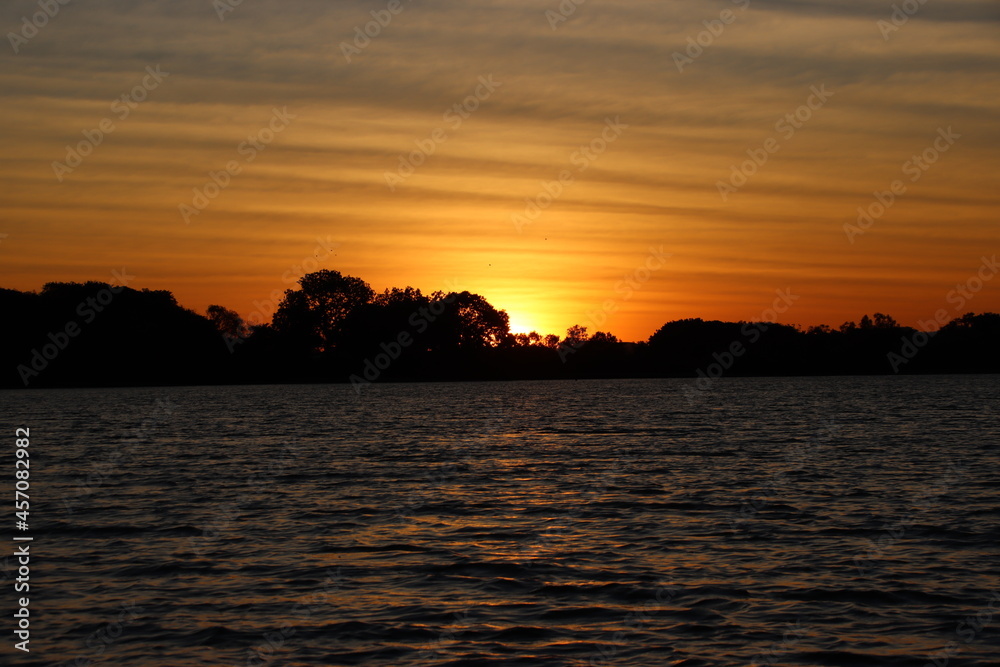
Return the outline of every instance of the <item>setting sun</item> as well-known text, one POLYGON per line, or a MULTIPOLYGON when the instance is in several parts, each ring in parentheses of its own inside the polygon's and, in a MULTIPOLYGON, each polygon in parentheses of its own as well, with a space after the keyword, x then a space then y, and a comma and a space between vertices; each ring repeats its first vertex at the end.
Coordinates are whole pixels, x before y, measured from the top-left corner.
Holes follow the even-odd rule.
POLYGON ((999 665, 1000 633, 985 629, 1000 600, 996 553, 1000 501, 1000 279, 997 170, 1000 142, 999 0, 716 0, 712 2, 461 0, 170 0, 8 0, 2 4, 0 163, 0 404, 14 501, 3 575, 18 565, 16 613, 7 616, 6 664, 253 665, 594 665, 933 664, 999 665))
POLYGON ((508 312, 511 333, 529 333, 533 331, 537 332, 543 335, 548 332, 539 329, 534 318, 530 316, 519 313, 515 314, 508 312))
MULTIPOLYGON (((950 287, 968 278, 995 237, 996 196, 990 180, 997 141, 995 77, 984 76, 980 64, 997 58, 994 22, 930 21, 930 14, 883 38, 868 12, 838 9, 834 20, 808 3, 750 8, 699 58, 684 51, 705 27, 706 11, 698 4, 617 3, 588 6, 585 17, 554 24, 518 3, 500 2, 485 23, 474 6, 454 5, 446 13, 463 31, 443 35, 432 10, 404 12, 363 50, 351 41, 372 16, 350 4, 307 3, 308 22, 264 4, 243 4, 215 27, 212 10, 199 19, 157 3, 95 18, 85 6, 67 8, 116 41, 113 60, 79 49, 77 24, 61 16, 8 58, 3 74, 8 120, 0 130, 11 159, 3 164, 2 287, 34 291, 46 282, 105 279, 123 266, 136 276, 134 287, 171 291, 182 305, 202 314, 213 302, 268 322, 278 298, 309 265, 359 277, 377 289, 411 284, 429 292, 458 284, 511 314, 511 331, 561 334, 574 323, 642 342, 671 318, 752 319, 765 311, 779 288, 802 294, 785 320, 804 326, 840 323, 889 306, 901 323, 912 325, 933 315, 950 287), (617 282, 640 271, 650 246, 662 247, 672 258, 624 299, 617 282), (261 49, 241 54, 246 26, 276 24, 261 49), (598 40, 603 48, 580 52, 571 45, 598 40), (932 62, 955 62, 944 79, 932 62), (611 298, 616 308, 604 319, 599 310, 611 298), (774 52, 776 43, 791 49, 787 60, 774 52)), ((994 288, 976 295, 976 311, 1000 309, 1000 296, 994 288)))

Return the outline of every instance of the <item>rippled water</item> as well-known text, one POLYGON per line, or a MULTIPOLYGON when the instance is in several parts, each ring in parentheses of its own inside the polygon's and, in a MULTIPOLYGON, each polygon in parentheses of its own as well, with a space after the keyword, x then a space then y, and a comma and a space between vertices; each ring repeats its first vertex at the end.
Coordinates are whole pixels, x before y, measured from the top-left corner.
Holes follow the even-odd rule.
POLYGON ((24 425, 32 429, 32 654, 15 654, 8 640, 0 657, 26 665, 72 664, 187 665, 927 665, 1000 665, 1000 410, 1000 377, 722 379, 703 393, 684 380, 382 385, 360 398, 347 386, 287 386, 0 392, 5 426, 24 425))

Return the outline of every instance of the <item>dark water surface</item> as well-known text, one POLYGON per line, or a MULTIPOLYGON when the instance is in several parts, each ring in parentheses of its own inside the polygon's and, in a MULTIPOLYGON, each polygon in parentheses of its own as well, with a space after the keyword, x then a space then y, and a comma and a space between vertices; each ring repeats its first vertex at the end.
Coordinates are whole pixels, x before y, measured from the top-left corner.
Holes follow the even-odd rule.
MULTIPOLYGON (((692 392, 690 380, 655 380, 395 385, 377 386, 360 398, 348 386, 280 386, 0 392, 10 472, 15 425, 32 428, 31 655, 13 651, 9 638, 0 655, 6 664, 249 665, 790 665, 1000 665, 1000 377, 720 379, 707 392, 692 392)), ((12 569, 3 584, 10 600, 12 569)))

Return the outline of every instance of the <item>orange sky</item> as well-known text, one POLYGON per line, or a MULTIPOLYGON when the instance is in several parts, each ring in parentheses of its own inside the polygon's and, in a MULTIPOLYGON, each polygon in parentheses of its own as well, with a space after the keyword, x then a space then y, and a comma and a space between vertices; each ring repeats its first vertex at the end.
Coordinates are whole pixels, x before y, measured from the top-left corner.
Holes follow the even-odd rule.
MULTIPOLYGON (((267 317, 273 292, 287 289, 304 264, 360 276, 375 288, 468 289, 509 312, 514 329, 560 333, 575 322, 641 341, 671 318, 754 319, 772 305, 777 290, 790 290, 799 299, 779 320, 804 325, 839 322, 881 310, 910 325, 950 306, 946 295, 998 250, 996 164, 1000 135, 1000 10, 993 0, 928 3, 885 39, 877 21, 890 19, 892 3, 752 1, 703 3, 587 2, 553 28, 545 10, 558 11, 559 2, 406 3, 366 46, 344 49, 375 12, 384 19, 389 2, 243 3, 221 19, 207 0, 171 3, 69 3, 30 39, 7 41, 0 59, 3 151, 0 232, 0 286, 34 291, 47 281, 110 280, 114 268, 136 275, 131 287, 172 290, 183 305, 201 312, 212 302, 267 317), (907 189, 852 243, 844 227, 897 179, 907 189), (189 223, 180 208, 232 161, 239 171, 189 223), (52 167, 104 120, 114 127, 71 172, 52 167), (725 201, 718 187, 749 154, 768 157, 725 201), (563 174, 562 191, 527 225, 514 222, 563 174), (689 48, 689 37, 706 45, 679 71, 675 54, 689 48), (416 150, 414 174, 393 180, 402 157, 416 150), (907 162, 946 147, 926 170, 907 162), (274 108, 296 117, 273 122, 274 108), (950 127, 953 140, 934 143, 950 127), (833 93, 823 102, 812 87, 833 93)), ((38 5, 17 0, 0 9, 0 25, 16 33, 38 5)), ((962 310, 1000 311, 1000 280, 987 283, 962 310)))

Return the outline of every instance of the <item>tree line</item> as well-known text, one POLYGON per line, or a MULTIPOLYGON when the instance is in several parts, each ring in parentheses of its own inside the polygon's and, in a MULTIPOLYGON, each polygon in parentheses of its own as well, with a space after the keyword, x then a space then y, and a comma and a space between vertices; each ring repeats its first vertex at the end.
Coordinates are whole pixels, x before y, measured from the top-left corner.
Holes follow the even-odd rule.
POLYGON ((667 322, 644 342, 622 342, 613 334, 575 325, 562 334, 510 333, 508 316, 477 293, 436 291, 427 295, 412 286, 376 292, 364 280, 327 269, 302 276, 296 289, 287 290, 269 324, 249 325, 233 310, 214 304, 202 315, 181 307, 169 291, 127 288, 100 282, 47 284, 37 293, 0 288, 0 307, 8 319, 0 334, 0 386, 13 387, 316 382, 345 382, 361 393, 374 382, 637 377, 690 377, 709 380, 724 376, 919 373, 994 373, 1000 370, 1000 315, 967 313, 930 332, 903 326, 882 312, 834 328, 824 325, 804 329, 772 322, 720 322, 694 318, 667 322))

